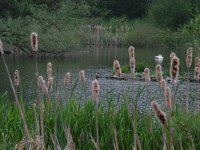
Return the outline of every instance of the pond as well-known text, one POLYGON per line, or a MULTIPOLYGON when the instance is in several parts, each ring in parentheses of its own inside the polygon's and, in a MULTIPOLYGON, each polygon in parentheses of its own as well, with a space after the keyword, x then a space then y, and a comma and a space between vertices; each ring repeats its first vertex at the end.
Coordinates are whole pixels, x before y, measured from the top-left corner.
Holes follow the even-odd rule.
MULTIPOLYGON (((46 68, 48 62, 51 62, 53 65, 54 87, 54 92, 56 87, 55 83, 55 79, 58 78, 58 89, 60 93, 60 99, 64 100, 67 96, 65 94, 69 96, 76 81, 79 77, 79 71, 83 69, 85 70, 86 78, 86 94, 87 98, 91 98, 91 85, 92 81, 95 77, 96 73, 103 77, 112 75, 112 65, 115 58, 119 60, 121 66, 125 64, 129 64, 128 48, 112 47, 87 47, 77 51, 73 51, 66 53, 66 56, 61 58, 46 57, 44 58, 38 58, 38 67, 39 73, 43 76, 46 81, 47 77, 46 68), (72 75, 72 80, 70 85, 68 89, 64 89, 63 83, 65 75, 68 70, 72 75)), ((142 81, 127 81, 111 80, 103 78, 100 78, 99 81, 101 88, 100 95, 101 99, 106 99, 110 90, 116 99, 122 97, 124 92, 130 94, 131 97, 134 97, 139 86, 142 88, 146 84, 142 81)), ((34 57, 19 57, 19 64, 22 86, 22 91, 24 99, 28 100, 33 99, 36 95, 36 86, 37 84, 35 78, 35 61, 34 57)), ((181 62, 185 62, 185 56, 186 50, 154 49, 137 49, 136 47, 135 51, 136 63, 143 62, 147 63, 147 67, 154 69, 155 65, 154 57, 159 54, 163 54, 164 60, 162 65, 164 70, 168 70, 169 66, 169 56, 171 51, 174 51, 179 57, 181 62)), ((2 59, 0 59, 0 93, 8 92, 8 95, 12 95, 12 93, 8 78, 5 69, 3 65, 2 59)), ((4 55, 9 68, 12 77, 16 68, 17 68, 16 61, 12 56, 8 56, 4 55)), ((78 83, 74 91, 76 98, 81 100, 84 99, 82 88, 78 81, 78 83)), ((153 82, 149 85, 153 95, 160 95, 158 83, 153 83, 153 82)), ((148 97, 148 93, 145 92, 141 101, 141 105, 145 105, 146 101, 144 100, 148 97)), ((182 93, 186 87, 183 84, 182 93)))

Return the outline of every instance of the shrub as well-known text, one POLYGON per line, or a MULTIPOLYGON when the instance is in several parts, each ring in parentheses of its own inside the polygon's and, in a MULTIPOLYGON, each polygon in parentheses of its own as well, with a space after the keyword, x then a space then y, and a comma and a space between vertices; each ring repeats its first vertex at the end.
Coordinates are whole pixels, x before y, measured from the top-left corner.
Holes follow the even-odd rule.
POLYGON ((195 11, 193 10, 196 6, 196 4, 193 4, 193 2, 189 0, 153 0, 153 1, 149 8, 148 13, 149 17, 158 25, 162 27, 165 27, 171 29, 177 29, 182 25, 188 21, 192 16, 192 13, 195 11))

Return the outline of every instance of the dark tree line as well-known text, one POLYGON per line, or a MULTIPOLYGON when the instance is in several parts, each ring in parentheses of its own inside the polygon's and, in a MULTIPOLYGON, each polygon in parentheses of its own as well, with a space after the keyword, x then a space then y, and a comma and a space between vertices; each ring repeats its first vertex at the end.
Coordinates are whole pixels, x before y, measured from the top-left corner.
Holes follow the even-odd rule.
MULTIPOLYGON (((71 0, 72 1, 76 3, 77 5, 80 3, 84 3, 89 6, 88 7, 90 12, 90 17, 120 17, 124 16, 131 19, 136 18, 140 18, 146 15, 148 6, 149 5, 151 0, 71 0)), ((60 8, 64 1, 66 2, 70 0, 0 0, 0 16, 3 17, 15 17, 31 15, 33 7, 43 7, 47 8, 48 11, 54 11, 60 8)))

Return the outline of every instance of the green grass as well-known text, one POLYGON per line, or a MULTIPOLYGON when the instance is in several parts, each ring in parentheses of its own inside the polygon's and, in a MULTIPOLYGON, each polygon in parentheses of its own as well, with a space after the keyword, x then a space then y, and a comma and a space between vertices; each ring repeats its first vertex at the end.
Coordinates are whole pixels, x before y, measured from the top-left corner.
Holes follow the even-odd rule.
MULTIPOLYGON (((62 149, 67 145, 67 142, 64 131, 64 126, 70 127, 73 138, 77 149, 95 149, 93 144, 91 141, 91 136, 96 140, 96 112, 94 100, 89 100, 83 103, 74 99, 68 99, 65 104, 61 104, 54 102, 56 104, 50 106, 48 102, 45 102, 44 122, 45 130, 45 142, 46 148, 53 149, 53 144, 50 135, 56 135, 57 138, 62 149)), ((118 141, 119 149, 132 149, 134 138, 134 133, 132 124, 132 120, 134 120, 133 113, 130 108, 130 105, 137 101, 137 97, 132 99, 125 94, 124 97, 126 99, 117 106, 114 104, 114 100, 110 92, 110 97, 105 101, 100 101, 98 117, 99 123, 99 129, 100 149, 113 149, 114 137, 114 129, 116 129, 118 136, 117 135, 118 141)), ((200 140, 199 142, 200 134, 200 111, 196 114, 193 112, 186 114, 178 104, 174 112, 173 123, 173 141, 176 149, 179 149, 181 142, 184 149, 192 149, 192 140, 197 150, 200 149, 200 140)), ((0 138, 0 147, 4 149, 13 149, 15 145, 23 138, 23 131, 22 122, 18 108, 14 103, 8 101, 7 95, 2 95, 0 98, 0 120, 1 118, 0 127, 1 131, 0 138)), ((162 126, 158 119, 152 114, 147 112, 142 115, 137 110, 135 119, 137 126, 137 132, 143 149, 147 150, 150 149, 162 149, 163 144, 162 139, 162 126)), ((34 111, 32 104, 30 103, 25 109, 27 124, 32 137, 33 139, 36 135, 36 127, 34 111)), ((36 108, 38 117, 39 115, 39 110, 37 105, 36 108)), ((168 129, 166 127, 166 133, 168 133, 168 129)), ((142 90, 137 93, 144 91, 142 90)))

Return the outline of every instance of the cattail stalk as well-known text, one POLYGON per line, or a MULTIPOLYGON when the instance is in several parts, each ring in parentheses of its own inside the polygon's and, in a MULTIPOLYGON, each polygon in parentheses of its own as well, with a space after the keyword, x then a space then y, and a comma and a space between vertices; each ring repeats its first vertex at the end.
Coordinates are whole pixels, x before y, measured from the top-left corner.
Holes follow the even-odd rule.
POLYGON ((95 79, 95 80, 92 81, 92 94, 94 101, 95 99, 96 105, 96 130, 97 134, 96 137, 97 143, 96 141, 97 147, 97 149, 100 150, 99 134, 99 129, 98 118, 99 114, 98 116, 99 109, 99 105, 98 107, 99 100, 98 96, 99 96, 100 87, 98 82, 99 81, 95 79))
POLYGON ((79 73, 79 78, 82 83, 82 89, 84 93, 85 97, 85 100, 87 100, 86 91, 86 84, 85 71, 83 70, 82 69, 79 73))
POLYGON ((50 61, 47 65, 47 73, 48 79, 52 77, 52 65, 50 61))
POLYGON ((20 114, 22 119, 24 132, 25 132, 26 147, 28 150, 29 145, 28 147, 28 141, 30 138, 30 137, 29 133, 28 128, 25 117, 25 114, 20 104, 19 100, 17 96, 16 91, 13 84, 9 71, 9 70, 4 57, 3 44, 0 38, 0 50, 2 57, 4 65, 6 69, 7 74, 10 82, 13 93, 17 104, 19 108, 20 114))
POLYGON ((158 118, 165 127, 166 125, 166 114, 162 111, 160 107, 157 103, 156 101, 152 101, 151 104, 151 106, 155 113, 158 118))
POLYGON ((189 82, 190 79, 190 71, 189 70, 191 66, 192 62, 192 48, 189 48, 187 51, 186 60, 186 64, 188 71, 188 73, 187 78, 189 82))
POLYGON ((42 76, 39 76, 38 79, 39 98, 39 102, 40 116, 40 125, 42 140, 42 144, 44 144, 44 108, 43 97, 43 93, 46 95, 48 95, 48 89, 45 84, 45 81, 42 76))
MULTIPOLYGON (((19 51, 17 47, 15 46, 14 45, 15 56, 17 68, 18 72, 20 72, 19 67, 19 51)), ((20 93, 23 100, 22 87, 21 80, 19 80, 19 83, 20 93)), ((27 100, 26 102, 26 107, 27 105, 27 100)), ((20 75, 19 76, 20 78, 20 75)))

